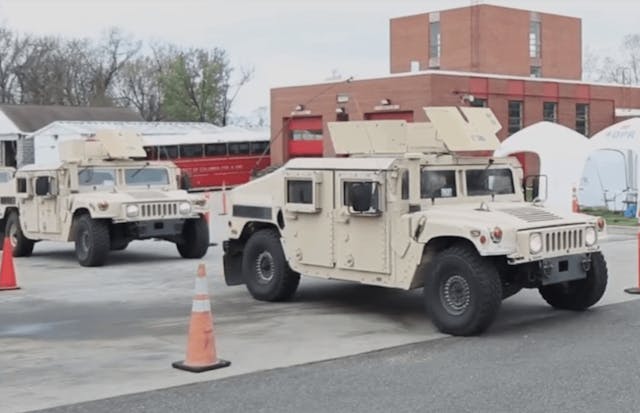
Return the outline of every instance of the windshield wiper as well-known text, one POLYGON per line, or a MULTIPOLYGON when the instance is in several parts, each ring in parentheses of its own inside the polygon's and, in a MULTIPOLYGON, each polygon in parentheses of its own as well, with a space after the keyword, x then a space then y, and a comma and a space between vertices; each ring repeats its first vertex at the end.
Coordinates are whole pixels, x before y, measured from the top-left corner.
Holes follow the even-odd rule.
POLYGON ((151 163, 147 162, 142 167, 137 169, 131 176, 131 178, 133 178, 150 164, 151 163))

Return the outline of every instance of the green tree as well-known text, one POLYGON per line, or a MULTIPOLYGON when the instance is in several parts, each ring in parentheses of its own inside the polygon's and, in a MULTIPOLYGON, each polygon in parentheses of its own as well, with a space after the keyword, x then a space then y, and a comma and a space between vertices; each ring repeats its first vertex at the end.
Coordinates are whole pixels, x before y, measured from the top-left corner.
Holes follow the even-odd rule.
POLYGON ((161 75, 161 83, 164 99, 163 111, 168 120, 187 121, 202 121, 222 125, 226 123, 225 102, 231 71, 231 67, 224 51, 216 48, 210 51, 199 49, 192 49, 177 53, 161 75))

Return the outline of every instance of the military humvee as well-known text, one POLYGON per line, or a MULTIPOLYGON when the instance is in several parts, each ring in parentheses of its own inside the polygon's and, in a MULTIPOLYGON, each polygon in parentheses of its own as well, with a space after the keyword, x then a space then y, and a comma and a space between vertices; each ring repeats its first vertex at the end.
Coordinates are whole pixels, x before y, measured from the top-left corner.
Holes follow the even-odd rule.
POLYGON ((209 248, 209 229, 205 217, 208 207, 205 197, 189 194, 178 187, 181 172, 173 163, 137 160, 146 156, 140 137, 132 133, 108 131, 101 131, 89 140, 71 140, 60 143, 60 162, 54 165, 28 165, 19 169, 15 175, 15 193, 18 209, 11 212, 6 220, 6 232, 10 238, 15 256, 30 256, 35 242, 41 240, 74 241, 76 256, 82 266, 99 266, 104 264, 110 250, 124 250, 132 240, 159 239, 174 242, 183 258, 202 258, 209 248))
MULTIPOLYGON (((15 196, 15 184, 14 180, 15 168, 11 167, 6 167, 0 166, 0 236, 4 241, 4 231, 6 224, 6 220, 12 211, 17 211, 17 208, 15 196)), ((3 242, 0 242, 0 251, 3 247, 3 242)))
POLYGON ((458 335, 472 335, 483 332, 496 317, 502 300, 524 288, 536 288, 550 305, 560 309, 583 310, 595 304, 603 295, 607 282, 607 266, 598 246, 598 236, 605 232, 605 220, 582 214, 565 214, 545 208, 541 200, 523 201, 522 169, 516 159, 469 155, 466 151, 494 151, 499 143, 495 134, 501 127, 489 108, 434 107, 425 109, 430 122, 374 121, 329 123, 329 129, 336 152, 341 158, 293 158, 278 170, 234 189, 230 194, 232 215, 229 221, 228 238, 224 243, 224 271, 227 285, 245 284, 254 298, 269 301, 286 300, 295 293, 301 274, 322 278, 352 281, 373 285, 404 289, 423 288, 426 308, 434 324, 443 332, 458 335))

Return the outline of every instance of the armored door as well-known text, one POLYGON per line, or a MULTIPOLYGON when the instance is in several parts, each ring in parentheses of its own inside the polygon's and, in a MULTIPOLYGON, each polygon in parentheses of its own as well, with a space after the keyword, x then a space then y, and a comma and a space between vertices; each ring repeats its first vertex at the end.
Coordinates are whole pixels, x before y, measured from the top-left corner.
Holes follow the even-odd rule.
POLYGON ((44 188, 44 182, 47 182, 48 191, 44 191, 36 192, 34 201, 37 206, 38 214, 38 231, 44 233, 60 233, 60 222, 61 218, 59 212, 58 182, 55 176, 51 175, 38 175, 35 180, 35 185, 37 189, 39 187, 44 188))
POLYGON ((283 231, 285 240, 284 247, 288 258, 292 266, 299 264, 327 267, 334 267, 334 254, 332 242, 333 224, 333 171, 305 171, 287 170, 284 182, 285 203, 283 214, 284 227, 283 231))
POLYGON ((362 171, 356 172, 336 172, 335 179, 335 191, 334 195, 336 200, 334 242, 336 254, 336 264, 338 268, 384 274, 388 275, 390 271, 390 254, 388 220, 385 210, 385 196, 384 173, 362 171), (354 198, 359 196, 360 200, 354 198))

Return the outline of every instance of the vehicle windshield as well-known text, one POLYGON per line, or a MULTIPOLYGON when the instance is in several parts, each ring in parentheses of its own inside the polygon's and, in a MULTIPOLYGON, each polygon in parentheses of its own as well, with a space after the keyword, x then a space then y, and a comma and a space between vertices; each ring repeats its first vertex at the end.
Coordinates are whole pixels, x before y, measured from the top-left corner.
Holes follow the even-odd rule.
POLYGON ((457 196, 455 175, 455 171, 451 170, 433 170, 423 169, 421 173, 421 199, 444 198, 449 198, 457 196))
POLYGON ((114 169, 108 168, 103 168, 85 167, 78 172, 78 182, 81 187, 93 187, 97 186, 108 187, 113 187, 116 182, 116 174, 114 169))
POLYGON ((167 169, 163 168, 147 168, 125 169, 125 184, 129 186, 154 185, 169 185, 169 175, 167 169))
POLYGON ((466 174, 467 196, 497 195, 514 194, 514 188, 512 172, 509 168, 493 169, 484 168, 476 170, 467 170, 466 174))

